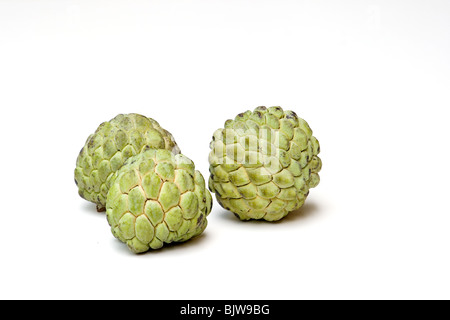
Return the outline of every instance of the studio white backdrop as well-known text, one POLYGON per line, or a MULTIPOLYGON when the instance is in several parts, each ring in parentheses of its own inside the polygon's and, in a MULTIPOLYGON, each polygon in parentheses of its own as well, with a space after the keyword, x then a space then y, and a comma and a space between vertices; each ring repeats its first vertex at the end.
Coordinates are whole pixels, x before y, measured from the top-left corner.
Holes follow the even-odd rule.
POLYGON ((450 72, 450 1, 412 1, 324 1, 235 1, 152 1, 0 0, 0 99, 1 113, 0 299, 450 299, 450 273, 449 144, 450 72), (174 135, 183 152, 207 178, 209 145, 213 132, 238 113, 264 105, 293 110, 308 122, 321 144, 323 166, 320 185, 311 191, 304 207, 277 223, 241 222, 215 202, 204 234, 189 242, 136 256, 112 236, 104 213, 96 213, 95 206, 79 198, 73 175, 76 158, 88 135, 101 123, 121 113, 137 112, 153 118, 174 135))

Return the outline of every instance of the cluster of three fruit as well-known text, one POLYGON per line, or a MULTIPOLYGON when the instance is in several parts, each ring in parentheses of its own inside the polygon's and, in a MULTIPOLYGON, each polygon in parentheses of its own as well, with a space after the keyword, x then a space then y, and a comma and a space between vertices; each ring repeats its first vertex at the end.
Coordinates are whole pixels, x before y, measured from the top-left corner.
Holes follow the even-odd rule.
MULTIPOLYGON (((154 120, 138 114, 120 115, 99 126, 95 133, 88 138, 77 159, 75 174, 75 179, 81 197, 96 204, 99 211, 105 211, 114 236, 126 244, 133 252, 140 253, 159 248, 165 243, 186 241, 200 234, 205 230, 212 205, 211 195, 200 172, 196 170, 193 162, 181 153, 172 135, 154 120)), ((211 142, 209 187, 223 207, 235 213, 241 220, 258 219, 273 221, 280 219, 303 204, 310 189, 318 184, 321 161, 318 155, 320 148, 317 140, 306 122, 291 111, 284 111, 279 107, 258 107, 253 112, 248 111, 225 123, 225 128, 216 131, 211 142)))

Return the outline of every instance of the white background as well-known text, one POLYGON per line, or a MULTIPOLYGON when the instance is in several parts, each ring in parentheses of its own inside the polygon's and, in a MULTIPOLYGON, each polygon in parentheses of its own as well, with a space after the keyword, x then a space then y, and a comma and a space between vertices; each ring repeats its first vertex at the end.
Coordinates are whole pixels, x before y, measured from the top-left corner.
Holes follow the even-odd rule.
POLYGON ((450 299, 449 121, 450 93, 450 1, 268 1, 233 0, 221 1, 152 1, 0 0, 0 153, 0 298, 5 299, 435 299, 450 299), (79 198, 73 178, 76 158, 88 135, 101 123, 120 113, 137 112, 153 118, 173 133, 184 154, 192 159, 207 180, 209 144, 213 132, 236 114, 260 106, 280 105, 307 120, 321 144, 323 166, 320 185, 312 190, 304 207, 278 223, 241 222, 215 202, 205 233, 193 241, 137 256, 111 235, 104 213, 96 213, 95 206, 79 198))

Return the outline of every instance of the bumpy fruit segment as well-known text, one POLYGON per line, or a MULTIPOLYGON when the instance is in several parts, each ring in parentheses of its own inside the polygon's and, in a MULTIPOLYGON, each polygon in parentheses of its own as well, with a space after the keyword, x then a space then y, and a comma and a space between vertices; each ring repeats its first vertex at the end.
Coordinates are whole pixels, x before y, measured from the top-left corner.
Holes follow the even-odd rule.
POLYGON ((309 193, 309 189, 317 186, 320 180, 319 173, 322 165, 321 160, 318 156, 320 149, 318 140, 312 135, 312 131, 306 121, 300 118, 292 111, 285 111, 279 107, 259 107, 252 111, 247 111, 236 116, 234 120, 226 120, 224 128, 216 130, 210 145, 211 151, 209 156, 210 168, 209 188, 215 194, 218 201, 224 208, 233 212, 242 220, 261 219, 272 221, 280 220, 290 212, 301 207, 309 193))
POLYGON ((113 235, 126 244, 134 253, 140 253, 160 248, 166 243, 186 241, 202 233, 207 225, 207 217, 211 211, 212 201, 210 192, 206 189, 204 179, 200 172, 195 170, 194 163, 182 154, 173 155, 170 151, 150 149, 132 157, 114 174, 107 197, 107 216, 113 235))
POLYGON ((110 180, 113 175, 124 163, 129 158, 139 153, 148 148, 158 148, 170 150, 175 154, 181 153, 172 135, 160 126, 157 121, 138 114, 120 114, 108 122, 102 123, 93 134, 89 136, 77 159, 75 173, 75 180, 81 197, 96 204, 99 211, 104 211, 106 203, 106 197, 110 184, 110 180))

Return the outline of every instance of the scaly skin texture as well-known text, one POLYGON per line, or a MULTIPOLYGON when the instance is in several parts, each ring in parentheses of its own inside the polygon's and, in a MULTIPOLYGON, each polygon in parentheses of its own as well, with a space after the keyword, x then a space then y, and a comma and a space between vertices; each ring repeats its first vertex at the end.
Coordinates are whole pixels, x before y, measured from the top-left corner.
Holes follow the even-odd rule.
POLYGON ((185 241, 202 233, 207 225, 207 218, 212 208, 212 198, 210 192, 206 189, 204 179, 200 172, 195 170, 194 163, 182 154, 174 155, 166 150, 149 149, 127 160, 125 164, 113 175, 111 187, 107 196, 107 218, 114 236, 121 241, 127 244, 130 250, 136 253, 146 252, 150 249, 157 249, 162 247, 164 243, 179 242, 185 241))
POLYGON ((105 211, 107 193, 110 185, 110 180, 113 175, 124 163, 129 158, 143 151, 146 147, 166 149, 171 151, 175 154, 181 153, 172 135, 160 126, 157 121, 138 114, 119 114, 110 121, 102 123, 93 134, 89 136, 77 159, 75 173, 75 180, 81 197, 96 204, 98 211, 105 211))
POLYGON ((299 208, 303 205, 310 189, 318 185, 320 180, 318 175, 322 165, 321 160, 318 156, 320 149, 318 140, 312 135, 312 131, 306 121, 300 118, 292 111, 284 111, 279 107, 258 107, 253 112, 249 111, 240 114, 233 120, 225 121, 225 128, 217 130, 210 145, 211 150, 209 158, 210 168, 209 188, 215 194, 218 201, 224 208, 231 211, 242 220, 259 219, 270 221, 280 220, 290 212, 299 208))

